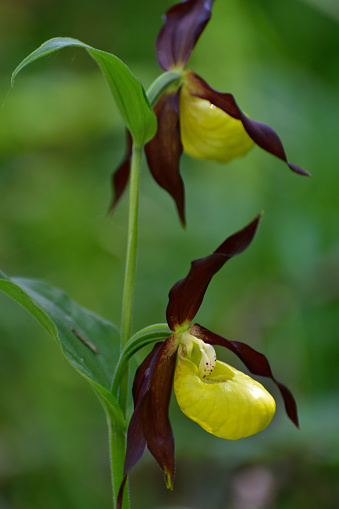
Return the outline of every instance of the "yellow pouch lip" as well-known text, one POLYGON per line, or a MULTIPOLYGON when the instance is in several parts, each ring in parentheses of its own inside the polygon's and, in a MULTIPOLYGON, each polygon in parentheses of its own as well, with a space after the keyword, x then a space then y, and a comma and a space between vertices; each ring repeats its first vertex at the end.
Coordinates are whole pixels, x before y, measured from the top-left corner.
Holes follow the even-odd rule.
POLYGON ((184 152, 193 157, 198 159, 215 160, 222 163, 226 163, 235 158, 244 156, 252 149, 254 143, 245 130, 241 121, 233 118, 225 112, 208 101, 194 96, 190 93, 189 84, 184 82, 181 88, 179 101, 181 141, 183 146, 184 152))
POLYGON ((275 401, 262 385, 243 373, 220 361, 216 361, 216 367, 211 375, 203 379, 199 377, 199 371, 196 365, 188 359, 179 354, 174 379, 174 389, 178 404, 184 414, 197 423, 208 432, 216 436, 227 439, 236 440, 250 436, 264 429, 272 420, 275 410, 275 401))

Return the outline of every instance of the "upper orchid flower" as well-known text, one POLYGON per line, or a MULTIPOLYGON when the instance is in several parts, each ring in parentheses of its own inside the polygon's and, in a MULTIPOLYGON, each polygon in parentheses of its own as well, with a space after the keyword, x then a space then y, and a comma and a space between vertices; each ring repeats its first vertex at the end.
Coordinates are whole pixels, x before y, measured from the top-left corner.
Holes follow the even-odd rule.
POLYGON ((169 301, 166 314, 168 324, 173 334, 164 341, 159 341, 137 370, 133 385, 134 410, 129 425, 127 437, 127 447, 124 470, 124 478, 118 497, 118 509, 121 507, 123 491, 128 473, 141 457, 147 447, 158 462, 165 475, 167 487, 172 488, 174 476, 174 440, 168 416, 168 411, 173 381, 175 394, 180 408, 191 419, 197 422, 202 428, 218 437, 235 440, 252 435, 262 430, 270 423, 275 411, 275 401, 261 384, 232 367, 216 359, 216 354, 213 346, 218 345, 229 349, 241 359, 251 373, 272 379, 278 387, 284 400, 286 411, 291 420, 298 426, 297 410, 295 400, 288 389, 274 378, 269 363, 265 356, 242 342, 228 340, 197 324, 190 325, 200 307, 207 288, 212 278, 230 258, 240 253, 248 247, 254 236, 260 219, 259 215, 255 220, 242 230, 231 236, 209 256, 193 261, 188 275, 173 286, 169 294, 169 301))
MULTIPOLYGON (((306 171, 287 161, 286 154, 280 139, 274 130, 267 125, 250 119, 238 106, 232 94, 219 92, 211 88, 203 79, 193 72, 185 69, 187 63, 198 39, 210 18, 214 0, 187 0, 170 8, 164 16, 164 25, 158 35, 156 42, 156 52, 159 65, 166 73, 176 71, 180 77, 180 82, 163 93, 156 103, 154 109, 158 122, 158 129, 156 135, 145 147, 149 168, 156 182, 173 197, 182 223, 185 224, 184 185, 180 174, 179 161, 183 151, 195 158, 214 160, 225 163, 236 157, 244 156, 255 144, 286 162, 291 170, 302 175, 310 175, 306 171)), ((127 152, 124 160, 113 176, 114 198, 112 208, 114 207, 128 183, 132 144, 129 138, 127 152)))

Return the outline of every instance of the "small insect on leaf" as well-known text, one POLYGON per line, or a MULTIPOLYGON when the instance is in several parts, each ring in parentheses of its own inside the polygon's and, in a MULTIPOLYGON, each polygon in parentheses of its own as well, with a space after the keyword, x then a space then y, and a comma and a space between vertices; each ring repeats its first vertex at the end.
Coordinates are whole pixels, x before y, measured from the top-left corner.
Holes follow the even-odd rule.
POLYGON ((97 347, 91 342, 81 334, 74 328, 71 328, 71 330, 77 338, 78 338, 90 348, 94 353, 98 354, 100 353, 97 347))

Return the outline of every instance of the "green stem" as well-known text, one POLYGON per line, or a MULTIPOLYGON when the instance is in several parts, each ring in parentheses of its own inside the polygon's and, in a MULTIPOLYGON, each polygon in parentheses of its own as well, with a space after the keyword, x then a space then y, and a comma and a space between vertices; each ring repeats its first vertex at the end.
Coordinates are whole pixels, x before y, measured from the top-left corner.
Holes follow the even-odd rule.
MULTIPOLYGON (((117 507, 117 499, 120 487, 123 480, 125 449, 125 429, 126 427, 122 413, 118 409, 116 401, 111 399, 111 394, 107 392, 102 387, 100 391, 93 383, 93 388, 103 406, 106 416, 108 426, 111 475, 112 486, 113 504, 114 509, 117 507)), ((127 489, 123 500, 122 509, 130 509, 130 504, 127 489)))
MULTIPOLYGON (((124 286, 122 306, 121 343, 121 351, 131 336, 131 325, 132 317, 133 297, 135 281, 137 249, 138 227, 139 183, 142 148, 134 144, 131 162, 130 189, 129 192, 129 209, 128 232, 127 250, 125 272, 124 286)), ((128 381, 128 369, 126 371, 120 385, 119 398, 119 403, 126 416, 128 381)))
MULTIPOLYGON (((138 146, 134 140, 131 160, 130 177, 128 233, 125 273, 122 306, 121 337, 121 353, 131 336, 131 326, 132 318, 133 298, 135 282, 138 233, 139 186, 141 161, 143 147, 138 146)), ((114 503, 116 503, 117 490, 122 478, 123 461, 125 456, 126 440, 125 435, 115 431, 111 424, 110 429, 110 451, 114 497, 114 503)), ((165 90, 171 86, 179 84, 181 77, 180 72, 171 72, 162 74, 151 86, 147 93, 152 107, 165 90)), ((118 399, 119 404, 126 419, 128 395, 128 367, 126 362, 126 368, 120 380, 118 399)), ((130 509, 130 504, 128 493, 128 486, 126 486, 123 502, 123 509, 130 509)), ((117 390, 116 385, 113 389, 117 390)))
MULTIPOLYGON (((137 250, 138 220, 139 185, 141 158, 143 148, 134 143, 131 160, 129 202, 129 211, 128 234, 125 274, 122 308, 121 341, 121 352, 131 336, 131 329, 133 298, 135 279, 137 250)), ((175 85, 177 86, 182 78, 181 72, 175 71, 170 71, 163 74, 156 79, 150 87, 147 93, 152 107, 167 88, 175 85)), ((128 382, 128 371, 127 369, 120 383, 119 394, 119 403, 126 417, 128 382)))
MULTIPOLYGON (((131 161, 131 168, 129 198, 129 211, 127 248, 122 306, 121 339, 121 352, 131 336, 131 325, 132 317, 133 297, 135 281, 137 250, 138 230, 139 181, 142 152, 142 148, 134 143, 131 161)), ((125 443, 126 439, 125 434, 116 431, 110 425, 110 453, 114 499, 114 504, 116 504, 116 499, 121 481, 126 447, 125 443)), ((119 391, 119 404, 126 419, 128 388, 128 368, 127 366, 125 372, 121 380, 119 391)), ((130 502, 128 494, 128 486, 126 486, 123 501, 123 509, 130 509, 130 502)))
MULTIPOLYGON (((125 440, 126 442, 125 434, 115 430, 113 422, 109 422, 109 439, 110 447, 111 469, 112 478, 113 496, 113 503, 115 509, 117 502, 117 498, 122 480, 123 480, 123 472, 125 453, 125 440)), ((128 486, 128 480, 125 487, 123 500, 122 505, 122 509, 130 509, 130 500, 128 486)))

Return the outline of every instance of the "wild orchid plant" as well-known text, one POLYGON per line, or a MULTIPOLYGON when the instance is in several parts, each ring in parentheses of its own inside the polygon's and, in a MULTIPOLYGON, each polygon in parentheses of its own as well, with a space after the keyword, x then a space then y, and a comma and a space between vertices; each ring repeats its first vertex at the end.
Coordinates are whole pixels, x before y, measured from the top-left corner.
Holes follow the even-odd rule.
POLYGON ((123 62, 113 55, 93 48, 75 39, 57 38, 48 41, 22 61, 13 74, 13 79, 26 65, 63 47, 75 46, 84 48, 95 60, 103 72, 127 128, 128 138, 126 157, 113 175, 113 209, 129 182, 129 211, 127 255, 122 303, 122 321, 120 333, 115 326, 72 302, 63 292, 38 281, 14 278, 0 274, 0 289, 26 308, 56 340, 70 363, 91 384, 104 407, 109 428, 114 508, 130 508, 129 496, 123 496, 128 473, 148 448, 164 472, 167 486, 172 489, 174 474, 174 440, 168 415, 168 409, 173 383, 177 401, 182 411, 205 430, 221 438, 235 440, 255 434, 269 425, 275 411, 275 401, 262 385, 234 368, 216 359, 215 346, 223 346, 237 355, 252 374, 271 378, 280 390, 289 419, 298 427, 296 403, 290 391, 274 377, 266 357, 244 343, 228 340, 197 324, 191 324, 200 306, 211 279, 229 259, 245 250, 254 238, 261 216, 254 219, 249 225, 226 239, 211 255, 193 261, 188 275, 171 288, 167 310, 167 324, 154 324, 132 335, 131 323, 137 247, 139 184, 141 158, 144 149, 152 177, 173 197, 182 224, 186 225, 183 182, 178 168, 182 151, 193 157, 224 162, 245 155, 255 144, 286 162, 291 170, 301 175, 309 173, 287 161, 283 145, 274 130, 265 124, 252 120, 241 111, 232 94, 217 92, 186 66, 197 41, 211 16, 214 0, 186 0, 170 8, 164 17, 164 24, 156 40, 157 61, 164 72, 153 83, 146 94, 142 85, 123 62), (136 371, 133 386, 134 409, 128 425, 127 419, 131 396, 128 391, 128 363, 138 350, 154 342, 153 349, 136 371))

